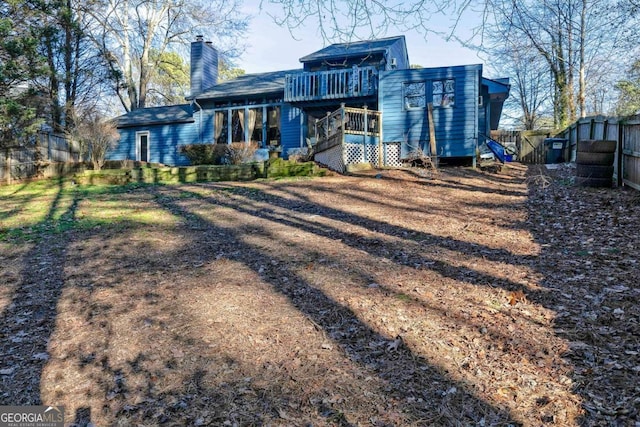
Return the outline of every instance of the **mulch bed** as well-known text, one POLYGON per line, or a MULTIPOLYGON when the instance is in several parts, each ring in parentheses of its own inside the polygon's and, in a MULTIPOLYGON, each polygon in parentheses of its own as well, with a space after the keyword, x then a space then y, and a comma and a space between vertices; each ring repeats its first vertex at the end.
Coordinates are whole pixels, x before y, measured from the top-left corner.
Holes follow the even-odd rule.
POLYGON ((133 187, 117 194, 105 193, 75 200, 63 220, 79 225, 90 216, 105 216, 116 205, 133 211, 131 218, 43 233, 36 241, 13 239, 0 240, 0 405, 65 405, 67 422, 77 425, 194 425, 489 426, 526 425, 640 426, 639 230, 640 194, 634 190, 581 188, 573 184, 574 170, 565 166, 555 170, 513 163, 495 174, 466 168, 445 168, 427 173, 394 169, 312 179, 133 187), (154 220, 135 220, 137 212, 152 212, 154 220))

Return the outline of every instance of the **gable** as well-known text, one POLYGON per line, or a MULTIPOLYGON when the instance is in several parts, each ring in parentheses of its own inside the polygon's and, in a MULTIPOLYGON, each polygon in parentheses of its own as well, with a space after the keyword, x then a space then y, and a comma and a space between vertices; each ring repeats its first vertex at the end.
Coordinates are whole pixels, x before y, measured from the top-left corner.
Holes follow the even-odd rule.
POLYGON ((343 61, 348 62, 348 59, 359 58, 364 58, 372 56, 385 59, 385 68, 389 69, 386 63, 395 58, 395 65, 398 69, 405 68, 409 68, 409 63, 405 40, 404 36, 397 36, 388 38, 333 44, 315 52, 300 58, 300 62, 304 64, 306 69, 312 64, 317 64, 325 62, 338 62, 343 61))

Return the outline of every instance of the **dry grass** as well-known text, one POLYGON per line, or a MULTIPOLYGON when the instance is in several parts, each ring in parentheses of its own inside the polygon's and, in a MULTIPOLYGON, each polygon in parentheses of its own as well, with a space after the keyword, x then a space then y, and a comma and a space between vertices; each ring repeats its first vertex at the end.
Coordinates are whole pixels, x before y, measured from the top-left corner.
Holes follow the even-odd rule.
POLYGON ((36 243, 6 226, 18 222, 19 204, 3 206, 2 279, 0 298, 1 331, 0 404, 65 404, 69 421, 79 425, 365 425, 383 426, 478 425, 635 425, 638 421, 638 277, 629 273, 639 243, 633 215, 638 216, 638 198, 627 191, 580 189, 542 171, 532 171, 527 181, 525 166, 513 165, 494 175, 466 169, 442 169, 434 180, 399 171, 376 171, 352 177, 148 187, 90 193, 64 187, 56 215, 72 225, 43 227, 44 218, 31 228, 42 231, 36 243), (622 237, 607 251, 583 255, 576 247, 599 241, 589 224, 622 237), (605 230, 601 215, 589 216, 597 199, 626 207, 605 230), (566 231, 579 214, 581 235, 566 231))

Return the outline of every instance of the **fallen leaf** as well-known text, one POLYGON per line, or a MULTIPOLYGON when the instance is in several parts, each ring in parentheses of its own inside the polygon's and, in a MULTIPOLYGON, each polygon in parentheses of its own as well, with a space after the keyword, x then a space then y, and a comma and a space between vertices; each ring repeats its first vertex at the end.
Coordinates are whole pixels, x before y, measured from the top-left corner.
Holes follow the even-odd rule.
POLYGON ((509 304, 513 306, 517 304, 519 302, 523 302, 523 304, 526 300, 526 296, 522 290, 517 290, 519 291, 513 291, 508 294, 509 304))

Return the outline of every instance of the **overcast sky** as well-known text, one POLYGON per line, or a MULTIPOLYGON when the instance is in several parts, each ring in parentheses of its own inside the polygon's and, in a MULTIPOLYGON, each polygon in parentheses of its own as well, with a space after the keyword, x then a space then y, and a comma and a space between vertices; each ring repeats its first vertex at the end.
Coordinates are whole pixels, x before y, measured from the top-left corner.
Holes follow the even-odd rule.
MULTIPOLYGON (((314 28, 310 26, 304 31, 298 29, 295 33, 297 40, 293 38, 288 29, 278 27, 268 15, 266 10, 258 10, 259 0, 244 0, 244 11, 254 16, 246 39, 247 47, 246 51, 238 61, 238 67, 243 69, 248 73, 254 73, 301 68, 299 58, 323 48, 324 44, 314 28)), ((457 41, 446 42, 441 38, 435 35, 429 35, 426 41, 423 35, 416 32, 404 32, 406 39, 410 62, 425 67, 433 67, 457 65, 480 64, 484 62, 474 51, 464 48, 457 41)), ((440 21, 429 25, 434 28, 440 27, 443 31, 449 26, 448 22, 440 21)), ((384 37, 403 35, 401 31, 395 32, 389 31, 384 37)))

